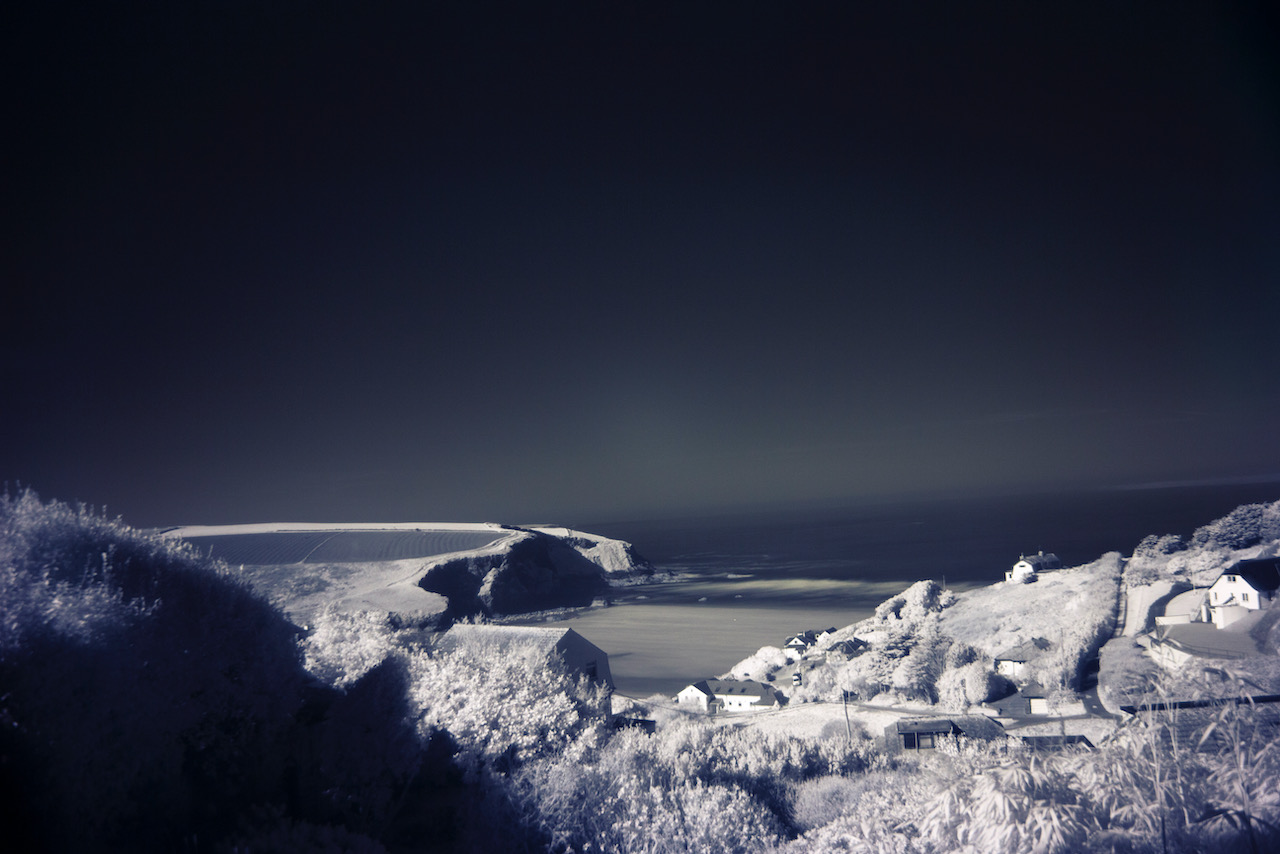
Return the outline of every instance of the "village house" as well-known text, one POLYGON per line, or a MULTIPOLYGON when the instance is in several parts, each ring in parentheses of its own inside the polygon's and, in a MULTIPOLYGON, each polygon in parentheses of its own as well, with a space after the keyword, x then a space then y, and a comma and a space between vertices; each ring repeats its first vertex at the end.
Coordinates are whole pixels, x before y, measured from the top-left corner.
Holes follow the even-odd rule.
POLYGON ((824 630, 807 630, 787 638, 784 644, 784 650, 790 653, 802 654, 810 648, 826 641, 836 633, 836 628, 832 627, 824 630))
POLYGON ((1038 683, 1031 681, 1003 698, 985 704, 995 709, 1001 717, 1022 717, 1036 715, 1047 715, 1049 711, 1046 692, 1038 683))
POLYGON ((1269 608, 1275 601, 1280 584, 1280 558, 1271 557, 1240 561, 1225 570, 1209 588, 1202 610, 1202 620, 1213 624, 1221 629, 1236 622, 1252 612, 1269 608))
POLYGON ((911 752, 936 749, 948 741, 957 742, 962 738, 974 740, 990 741, 1005 737, 1004 729, 996 720, 980 715, 960 715, 962 716, 904 718, 888 725, 884 732, 886 753, 911 752))
POLYGON ((825 652, 826 662, 832 664, 838 664, 856 657, 869 648, 869 642, 855 637, 832 644, 825 652))
POLYGON ((1015 680, 1023 678, 1028 664, 1035 661, 1053 648, 1051 642, 1044 638, 1037 637, 998 654, 994 658, 995 671, 999 674, 1015 680))
POLYGON ((611 689, 614 687, 607 654, 572 629, 560 628, 456 624, 436 640, 435 648, 447 652, 463 647, 496 647, 504 651, 516 647, 531 648, 544 652, 549 659, 553 656, 560 658, 570 673, 580 674, 611 689))
POLYGON ((777 693, 768 686, 752 680, 734 680, 706 679, 690 685, 680 691, 676 697, 677 703, 683 706, 692 706, 713 714, 720 711, 753 711, 776 708, 778 704, 777 693))
POLYGON ((1005 573, 1006 581, 1012 583, 1023 583, 1035 580, 1037 573, 1062 569, 1062 562, 1054 553, 1047 554, 1041 551, 1037 555, 1021 555, 1018 561, 1005 573))

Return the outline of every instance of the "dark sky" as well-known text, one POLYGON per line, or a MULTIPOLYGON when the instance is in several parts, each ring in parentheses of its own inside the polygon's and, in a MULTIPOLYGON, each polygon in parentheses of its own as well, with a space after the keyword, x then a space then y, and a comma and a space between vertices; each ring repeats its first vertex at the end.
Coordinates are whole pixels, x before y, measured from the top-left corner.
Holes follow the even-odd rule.
POLYGON ((0 479, 102 507, 137 525, 294 519, 564 521, 692 512, 729 505, 888 495, 1280 477, 1280 114, 1273 21, 1246 4, 585 3, 317 3, 34 3, 0 12, 7 70, 1 328, 8 350, 0 368, 0 479))

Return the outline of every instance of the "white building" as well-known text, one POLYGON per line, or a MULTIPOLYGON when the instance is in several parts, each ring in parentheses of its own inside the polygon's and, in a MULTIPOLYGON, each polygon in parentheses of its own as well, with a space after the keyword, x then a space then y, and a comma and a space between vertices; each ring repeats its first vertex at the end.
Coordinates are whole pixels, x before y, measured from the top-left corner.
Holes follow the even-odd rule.
POLYGON ((1040 550, 1039 554, 1028 556, 1024 554, 1005 574, 1007 583, 1021 583, 1033 580, 1039 572, 1057 570, 1062 568, 1061 560, 1054 554, 1047 554, 1040 550))
POLYGON ((1239 620, 1251 612, 1269 608, 1275 602, 1280 585, 1280 558, 1272 557, 1237 562, 1222 573, 1209 588, 1202 612, 1202 619, 1213 624, 1221 629, 1239 620))
POLYGON ((1028 663, 1034 661, 1052 649, 1052 643, 1044 638, 1037 637, 1017 646, 997 654, 994 658, 996 672, 1011 679, 1017 680, 1023 678, 1028 663))
POLYGON ((692 706, 711 713, 719 711, 754 711, 774 708, 779 704, 776 692, 768 686, 751 680, 734 680, 706 679, 688 686, 680 691, 676 697, 677 703, 683 706, 692 706))

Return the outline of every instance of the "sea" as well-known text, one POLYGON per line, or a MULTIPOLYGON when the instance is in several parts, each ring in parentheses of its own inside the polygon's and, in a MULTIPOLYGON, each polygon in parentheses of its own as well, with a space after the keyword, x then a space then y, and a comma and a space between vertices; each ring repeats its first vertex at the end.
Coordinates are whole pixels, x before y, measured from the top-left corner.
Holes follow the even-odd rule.
POLYGON ((689 683, 723 674, 763 646, 782 646, 788 637, 808 629, 841 628, 872 615, 876 606, 918 580, 933 579, 958 592, 1002 581, 1004 572, 1023 555, 1042 551, 1057 554, 1067 567, 1086 564, 1113 550, 1128 555, 1146 535, 1174 533, 1190 538, 1194 530, 1245 504, 1280 500, 1280 482, 1262 483, 1173 486, 969 497, 937 497, 837 503, 706 515, 576 524, 579 529, 629 542, 657 567, 679 577, 678 581, 619 589, 608 606, 584 610, 565 619, 566 624, 607 652, 618 693, 628 697, 672 696, 689 683))

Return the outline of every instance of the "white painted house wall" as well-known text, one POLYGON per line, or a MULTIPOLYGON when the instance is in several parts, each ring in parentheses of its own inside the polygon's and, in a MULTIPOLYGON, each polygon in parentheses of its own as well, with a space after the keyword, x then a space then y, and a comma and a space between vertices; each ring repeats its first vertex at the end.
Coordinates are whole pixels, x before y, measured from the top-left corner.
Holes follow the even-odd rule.
POLYGON ((712 696, 695 685, 689 685, 680 691, 677 695, 676 700, 679 705, 684 705, 695 706, 699 708, 703 711, 706 711, 711 700, 712 696))
POLYGON ((1210 620, 1220 629, 1230 625, 1250 613, 1270 605, 1271 597, 1268 593, 1257 591, 1239 575, 1224 573, 1213 584, 1209 589, 1207 600, 1210 620))

